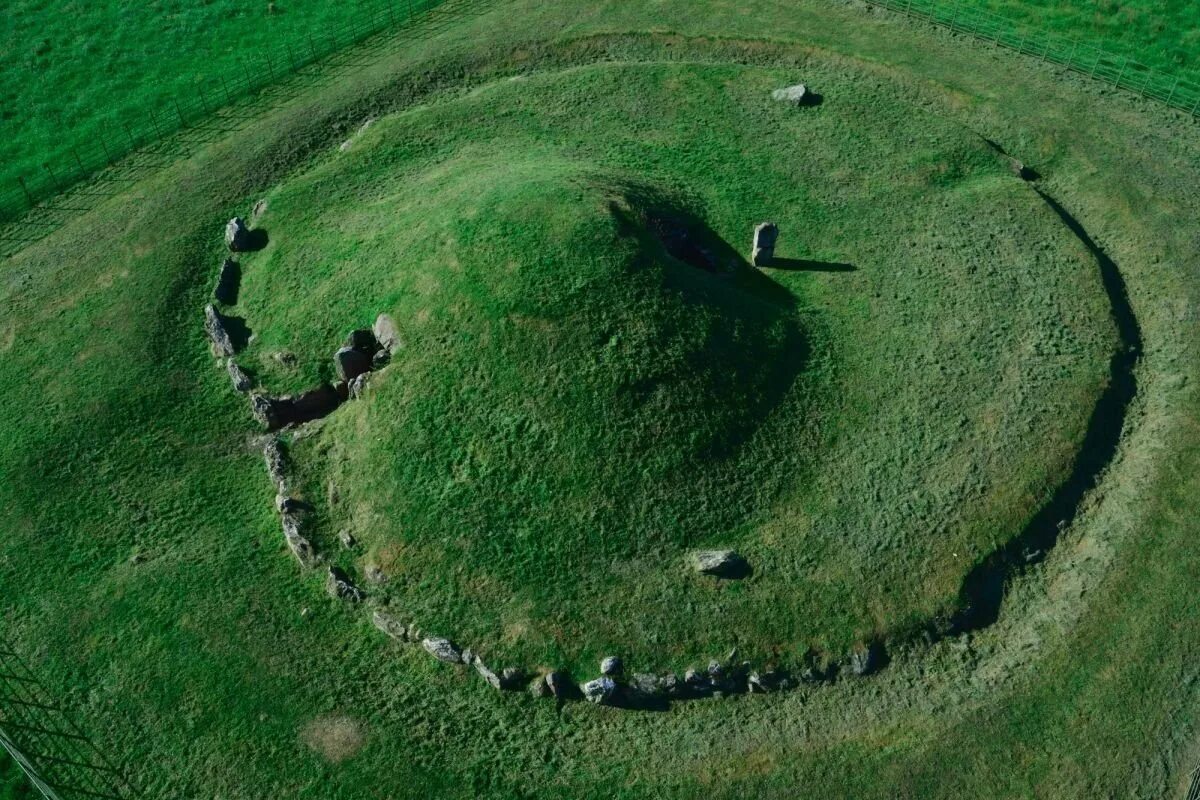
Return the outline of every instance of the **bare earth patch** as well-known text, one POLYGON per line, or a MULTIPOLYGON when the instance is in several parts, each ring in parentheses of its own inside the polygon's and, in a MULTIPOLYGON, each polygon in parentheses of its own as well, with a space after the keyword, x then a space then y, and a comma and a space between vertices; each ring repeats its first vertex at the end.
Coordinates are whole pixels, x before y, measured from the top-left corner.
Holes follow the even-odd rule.
POLYGON ((365 735, 359 722, 353 718, 345 715, 327 715, 311 720, 301 731, 300 738, 306 745, 334 764, 341 763, 356 754, 362 747, 365 741, 365 735))

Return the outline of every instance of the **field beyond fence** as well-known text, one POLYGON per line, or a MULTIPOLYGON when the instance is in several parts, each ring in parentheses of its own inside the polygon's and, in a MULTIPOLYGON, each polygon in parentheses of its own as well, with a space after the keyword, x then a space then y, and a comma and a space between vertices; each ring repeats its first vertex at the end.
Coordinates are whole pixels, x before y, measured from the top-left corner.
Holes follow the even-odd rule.
POLYGON ((72 142, 42 163, 39 173, 4 176, 0 192, 0 222, 18 219, 29 209, 109 167, 134 150, 158 142, 181 129, 199 122, 216 110, 263 89, 283 78, 336 52, 386 30, 403 26, 422 14, 442 4, 444 0, 364 0, 359 15, 343 24, 309 32, 300 43, 265 42, 261 48, 238 58, 230 71, 217 75, 206 75, 190 96, 175 94, 139 110, 134 122, 114 121, 104 124, 86 141, 72 142))
POLYGON ((1125 56, 1109 53, 1101 47, 1086 44, 1077 40, 1019 26, 1010 19, 957 2, 950 4, 933 0, 865 0, 870 4, 892 10, 974 36, 1103 81, 1121 89, 1154 99, 1195 116, 1200 115, 1200 82, 1149 67, 1125 56))

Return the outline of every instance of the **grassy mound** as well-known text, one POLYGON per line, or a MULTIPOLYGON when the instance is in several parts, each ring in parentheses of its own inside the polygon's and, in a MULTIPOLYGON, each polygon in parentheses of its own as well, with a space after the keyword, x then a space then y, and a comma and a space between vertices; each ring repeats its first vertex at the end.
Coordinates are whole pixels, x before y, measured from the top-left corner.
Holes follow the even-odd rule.
POLYGON ((381 569, 391 580, 378 589, 427 627, 537 663, 578 663, 610 649, 657 661, 697 657, 734 643, 759 656, 817 646, 835 651, 949 611, 971 566, 1017 531, 1067 470, 1102 378, 1111 329, 1094 265, 1069 233, 981 139, 907 110, 834 74, 823 77, 835 100, 803 110, 769 100, 786 73, 685 65, 587 68, 494 85, 459 100, 380 121, 316 167, 272 192, 263 222, 272 244, 247 260, 240 312, 257 332, 249 362, 271 391, 297 390, 330 376, 330 354, 347 331, 386 311, 399 322, 406 346, 373 384, 369 399, 338 411, 321 438, 297 446, 330 548, 338 529, 350 529, 369 549, 348 567, 381 569), (724 584, 688 574, 682 562, 689 547, 738 546, 757 569, 752 581, 724 584), (745 264, 751 228, 761 219, 778 219, 784 232, 778 267, 761 273, 745 264), (1045 446, 1033 452, 1007 430, 1035 431, 1045 446), (299 366, 286 366, 275 355, 296 353, 299 366))

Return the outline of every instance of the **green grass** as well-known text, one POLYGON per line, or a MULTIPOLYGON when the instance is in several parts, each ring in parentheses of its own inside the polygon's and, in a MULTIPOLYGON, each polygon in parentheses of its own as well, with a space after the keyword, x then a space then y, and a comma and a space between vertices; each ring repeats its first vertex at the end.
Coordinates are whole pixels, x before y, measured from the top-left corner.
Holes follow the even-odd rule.
POLYGON ((31 800, 35 795, 16 763, 11 759, 5 751, 0 751, 0 800, 31 800))
MULTIPOLYGON (((508 3, 345 79, 299 87, 293 102, 133 185, 7 261, 0 282, 0 634, 145 797, 795 797, 798 791, 859 798, 1171 796, 1194 764, 1197 711, 1197 387, 1196 184, 1200 152, 1194 129, 1155 109, 1004 52, 975 49, 922 26, 817 2, 508 3), (979 140, 981 133, 1026 160, 1120 265, 1146 341, 1130 428, 1104 483, 1044 566, 1017 582, 998 626, 968 638, 899 652, 881 676, 783 695, 688 703, 654 715, 496 695, 475 677, 383 640, 361 611, 334 601, 285 552, 247 411, 207 352, 199 321, 221 257, 221 223, 268 195, 271 248, 246 260, 245 312, 266 385, 283 390, 315 381, 345 331, 390 308, 412 342, 368 401, 345 408, 297 452, 316 478, 331 468, 370 519, 351 517, 371 546, 419 540, 435 596, 396 580, 393 604, 428 602, 432 620, 495 631, 490 619, 467 619, 450 587, 506 580, 495 622, 504 623, 509 592, 561 597, 565 579, 531 558, 443 562, 445 523, 386 484, 405 465, 420 499, 442 502, 432 479, 452 449, 435 440, 426 465, 404 432, 438 431, 449 394, 448 436, 513 448, 466 451, 454 464, 487 488, 544 479, 510 420, 523 396, 569 448, 556 463, 583 500, 599 492, 579 450, 593 441, 603 466, 627 433, 573 418, 579 410, 645 423, 631 404, 588 405, 642 364, 596 360, 595 317, 606 313, 636 354, 659 335, 683 358, 689 332, 723 330, 724 315, 751 308, 802 331, 811 352, 785 396, 741 447, 797 466, 729 525, 764 568, 729 593, 724 629, 787 642, 858 635, 860 620, 897 625, 943 604, 965 565, 943 558, 943 546, 1010 535, 1063 469, 1104 370, 1113 338, 1094 267, 979 140), (770 214, 783 224, 782 256, 855 263, 854 273, 766 272, 796 306, 762 305, 736 280, 722 294, 613 222, 604 200, 629 197, 628 186, 651 185, 743 252, 750 223, 770 214), (763 96, 783 79, 809 79, 826 103, 792 115, 763 96), (546 371, 547 393, 528 389, 551 357, 601 364, 582 387, 546 371), (770 575, 823 567, 830 594, 770 584, 770 575), (527 307, 558 322, 554 340, 506 320, 527 307), (268 370, 267 352, 285 346, 301 356, 296 375, 268 370), (336 148, 367 116, 380 119, 344 154, 336 148), (875 593, 817 608, 841 586, 875 593), (577 259, 572 232, 597 245, 595 258, 577 259), (683 277, 706 307, 678 304, 683 277), (420 301, 442 312, 418 327, 420 301), (733 169, 738 156, 784 155, 733 169), (822 547, 796 548, 795 530, 822 547), (974 493, 979 481, 1011 494, 974 493), (540 209, 538 225, 516 209, 540 209)), ((591 597, 652 621, 656 597, 640 609, 619 569, 607 569, 591 597)), ((577 605, 557 613, 589 638, 557 645, 566 661, 626 634, 599 623, 582 631, 577 605)), ((667 372, 679 397, 717 392, 719 371, 667 372)), ((650 471, 668 503, 706 524, 711 510, 688 508, 691 489, 650 471)), ((703 422, 718 440, 744 428, 728 401, 703 422)), ((756 345, 734 353, 775 352, 771 325, 754 325, 756 345)), ((696 636, 680 650, 710 654, 721 628, 696 636)), ((574 550, 611 567, 602 543, 576 539, 574 550)), ((663 553, 686 539, 653 525, 663 553)), ((322 509, 323 545, 343 511, 322 509)))
POLYGON ((1152 68, 1200 79, 1200 30, 1197 26, 1197 8, 1193 0, 1168 0, 1164 2, 1148 2, 1142 0, 972 0, 971 5, 1012 21, 1019 28, 1029 32, 1053 34, 1106 50, 1115 55, 1126 56, 1152 68))
POLYGON ((737 645, 749 657, 798 659, 811 645, 842 654, 858 640, 892 634, 955 606, 965 572, 996 544, 1014 535, 1070 464, 1114 345, 1096 269, 1071 236, 980 138, 858 88, 860 73, 809 70, 837 99, 804 112, 772 102, 768 92, 790 79, 787 71, 651 65, 580 69, 485 87, 462 99, 382 121, 306 174, 268 193, 269 248, 246 259, 238 309, 258 335, 248 360, 271 391, 297 391, 331 375, 331 354, 348 332, 386 310, 398 321, 407 344, 364 403, 347 406, 324 434, 297 447, 297 462, 313 462, 308 498, 321 504, 333 479, 343 500, 323 522, 327 550, 344 527, 370 548, 352 571, 376 564, 394 577, 385 593, 422 624, 519 663, 565 663, 587 671, 604 652, 617 651, 647 666, 678 667, 737 645), (669 259, 638 219, 687 215, 712 232, 719 275, 669 259), (751 229, 764 218, 782 225, 781 258, 853 266, 853 272, 753 271, 744 261, 751 229), (736 546, 758 570, 754 580, 728 585, 687 575, 685 554, 698 546, 736 546), (1003 431, 1025 430, 1043 445, 1032 452, 1003 431), (1007 217, 1019 236, 995 236, 996 217, 1007 217), (298 354, 298 370, 279 366, 280 349, 298 354), (1022 296, 995 316, 998 297, 1022 296))

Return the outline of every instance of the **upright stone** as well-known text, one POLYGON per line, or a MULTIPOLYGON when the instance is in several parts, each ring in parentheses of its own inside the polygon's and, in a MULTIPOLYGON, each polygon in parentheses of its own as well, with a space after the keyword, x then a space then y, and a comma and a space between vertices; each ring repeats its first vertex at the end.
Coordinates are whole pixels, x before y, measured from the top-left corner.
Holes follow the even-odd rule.
POLYGON ((251 238, 249 229, 240 217, 235 217, 227 223, 225 231, 225 242, 230 251, 235 252, 241 252, 249 248, 251 238))
POLYGON ((214 353, 219 357, 229 357, 235 355, 234 345, 226 329, 222 315, 217 311, 213 305, 209 304, 204 308, 205 318, 205 330, 211 342, 214 353))
POLYGON ((227 365, 227 370, 234 389, 238 392, 248 392, 253 386, 253 382, 247 373, 231 358, 227 365))
POLYGON ((313 566, 316 560, 316 555, 311 543, 301 534, 301 525, 299 516, 295 514, 283 514, 282 519, 282 527, 286 542, 289 548, 303 567, 307 568, 313 566))
POLYGON ((234 305, 237 301, 240 283, 240 267, 233 259, 227 258, 223 262, 214 291, 214 296, 217 301, 226 305, 234 305))
POLYGON ((773 260, 776 241, 778 237, 778 226, 772 222, 763 222, 756 226, 753 239, 751 259, 752 266, 758 267, 769 266, 773 260))

